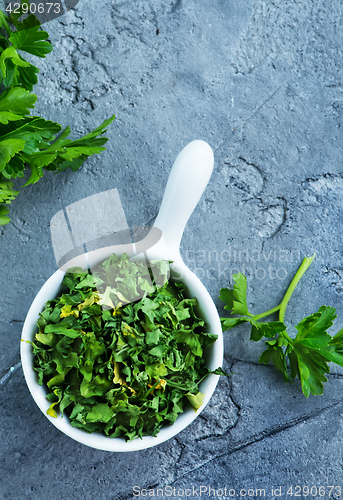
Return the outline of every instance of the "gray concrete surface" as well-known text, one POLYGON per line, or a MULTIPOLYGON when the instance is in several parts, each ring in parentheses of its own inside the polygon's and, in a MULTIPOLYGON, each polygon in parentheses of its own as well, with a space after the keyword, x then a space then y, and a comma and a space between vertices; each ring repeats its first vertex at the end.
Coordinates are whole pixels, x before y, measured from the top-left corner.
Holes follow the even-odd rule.
POLYGON ((128 454, 98 452, 73 441, 51 426, 29 395, 20 365, 19 349, 21 330, 28 309, 40 287, 56 269, 49 231, 50 220, 61 208, 90 195, 112 188, 118 188, 129 226, 151 224, 157 214, 171 165, 180 149, 193 139, 204 139, 214 148, 215 168, 209 184, 183 235, 182 254, 187 264, 199 275, 223 314, 218 295, 236 269, 247 272, 249 283, 249 302, 253 311, 267 310, 279 301, 303 257, 316 252, 316 258, 287 308, 286 320, 291 326, 323 304, 337 307, 336 331, 343 327, 343 257, 342 253, 343 169, 343 63, 343 3, 339 0, 248 0, 241 2, 230 0, 146 0, 134 2, 82 0, 66 15, 45 25, 55 49, 40 65, 37 113, 73 128, 75 137, 91 129, 114 112, 118 116, 109 130, 107 151, 89 160, 78 173, 65 172, 57 176, 47 173, 39 183, 24 190, 12 206, 12 223, 0 229, 1 288, 0 319, 0 499, 112 500, 133 498, 134 486, 155 490, 170 486, 173 498, 181 498, 183 493, 197 498, 201 486, 223 491, 224 498, 245 488, 251 498, 261 498, 260 489, 265 489, 265 498, 293 498, 286 490, 296 486, 343 486, 342 379, 339 368, 333 367, 323 396, 304 398, 298 384, 285 384, 273 368, 256 363, 264 345, 250 343, 246 327, 225 333, 225 366, 233 375, 220 383, 210 404, 197 420, 174 439, 150 450, 128 454))

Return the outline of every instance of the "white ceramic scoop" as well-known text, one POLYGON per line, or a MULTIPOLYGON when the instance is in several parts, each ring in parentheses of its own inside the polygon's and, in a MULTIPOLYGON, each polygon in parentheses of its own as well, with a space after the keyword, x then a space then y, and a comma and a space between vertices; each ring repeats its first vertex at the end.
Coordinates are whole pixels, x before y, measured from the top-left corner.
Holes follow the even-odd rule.
MULTIPOLYGON (((60 290, 65 270, 69 267, 77 265, 93 268, 114 253, 118 254, 126 252, 136 259, 160 259, 173 261, 171 276, 185 284, 188 296, 197 298, 199 305, 199 314, 205 320, 207 332, 218 334, 216 342, 205 351, 205 359, 207 367, 212 370, 222 366, 223 354, 223 342, 221 324, 216 308, 207 290, 195 274, 190 271, 181 259, 179 248, 185 225, 196 206, 210 178, 213 167, 213 152, 208 144, 200 140, 189 143, 178 155, 170 173, 160 210, 151 232, 141 241, 133 245, 124 245, 99 249, 74 259, 53 274, 43 286, 32 303, 23 327, 22 340, 33 341, 37 329, 36 322, 47 301, 56 297, 60 290), (161 237, 156 237, 156 233, 161 237)), ((200 385, 200 391, 205 394, 203 404, 196 412, 190 407, 180 414, 174 424, 164 426, 156 437, 148 436, 127 442, 122 438, 110 438, 97 433, 89 434, 71 426, 67 416, 54 418, 46 414, 49 404, 46 398, 46 388, 38 385, 36 373, 33 369, 33 357, 31 345, 26 342, 21 342, 21 356, 23 369, 27 384, 34 399, 41 410, 53 425, 70 437, 81 443, 100 450, 119 452, 134 451, 149 448, 170 439, 188 426, 202 411, 210 399, 216 387, 219 376, 210 374, 200 385)), ((201 242, 201 229, 199 235, 199 245, 201 242)))

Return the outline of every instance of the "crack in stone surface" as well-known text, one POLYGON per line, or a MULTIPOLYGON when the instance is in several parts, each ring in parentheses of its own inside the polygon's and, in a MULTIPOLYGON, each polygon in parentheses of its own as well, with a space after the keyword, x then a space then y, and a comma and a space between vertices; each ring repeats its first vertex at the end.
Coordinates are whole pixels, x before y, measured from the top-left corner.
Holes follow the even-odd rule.
POLYGON ((282 229, 287 220, 288 204, 286 198, 282 197, 278 197, 275 199, 280 200, 280 203, 273 203, 265 206, 262 210, 265 214, 269 222, 270 227, 270 231, 265 234, 261 235, 264 239, 262 242, 262 252, 264 249, 265 241, 274 238, 282 229), (278 219, 278 223, 274 226, 274 219, 278 219))
MULTIPOLYGON (((192 439, 196 442, 207 440, 224 435, 231 429, 236 426, 239 418, 238 413, 238 406, 231 400, 230 376, 228 377, 220 377, 217 387, 208 404, 192 424, 192 439)), ((228 374, 232 370, 228 367, 224 363, 224 369, 228 374)), ((188 438, 186 438, 186 443, 188 442, 188 438)))
MULTIPOLYGON (((210 439, 215 439, 223 436, 233 429, 237 426, 241 418, 241 413, 242 407, 237 403, 232 395, 232 391, 230 388, 230 392, 227 396, 227 399, 231 402, 236 409, 236 416, 234 421, 224 429, 220 432, 214 432, 213 430, 198 438, 195 438, 194 443, 200 443, 210 439)), ((229 385, 230 383, 230 377, 229 379, 229 385)), ((201 418, 201 414, 200 416, 199 418, 201 418)), ((178 461, 181 462, 181 460, 178 461)))
POLYGON ((266 183, 266 176, 262 169, 256 163, 252 162, 250 162, 243 157, 244 156, 239 156, 238 159, 243 161, 246 165, 254 167, 258 172, 259 173, 262 180, 262 186, 260 191, 263 191, 265 187, 266 183))
POLYGON ((261 168, 249 162, 240 156, 239 156, 236 164, 232 164, 224 162, 228 169, 228 175, 226 187, 233 186, 249 197, 244 200, 246 201, 252 198, 256 198, 264 189, 265 185, 265 179, 263 174, 261 168))
POLYGON ((195 467, 188 470, 184 473, 177 476, 170 485, 207 465, 211 462, 223 457, 227 457, 241 450, 264 440, 268 438, 281 433, 301 424, 318 416, 322 413, 343 403, 343 399, 332 403, 320 409, 314 411, 304 416, 293 419, 286 423, 266 430, 254 435, 243 441, 241 441, 232 446, 228 446, 224 452, 217 453, 208 459, 200 463, 195 467))
POLYGON ((274 89, 259 103, 255 106, 249 115, 245 118, 240 120, 232 126, 232 128, 229 133, 226 139, 219 143, 219 144, 214 150, 215 153, 222 149, 226 145, 231 142, 232 139, 243 129, 244 125, 248 123, 271 99, 278 93, 281 88, 285 86, 285 84, 281 84, 274 89))
POLYGON ((266 176, 261 167, 254 162, 247 161, 243 156, 239 155, 235 162, 223 162, 227 169, 222 171, 225 178, 225 186, 229 188, 233 187, 238 190, 241 200, 237 203, 248 207, 247 218, 250 211, 254 211, 254 225, 259 237, 262 238, 261 247, 262 252, 265 240, 271 239, 277 235, 282 229, 287 220, 288 204, 287 199, 282 196, 271 197, 265 195, 267 185, 266 176))
MULTIPOLYGON (((242 407, 235 399, 233 395, 233 385, 232 381, 231 376, 229 376, 230 396, 230 398, 232 402, 237 409, 237 417, 235 423, 231 426, 232 429, 236 427, 239 422, 242 415, 241 416, 242 407)), ((232 372, 234 368, 235 363, 233 361, 232 365, 231 363, 230 372, 232 372)))

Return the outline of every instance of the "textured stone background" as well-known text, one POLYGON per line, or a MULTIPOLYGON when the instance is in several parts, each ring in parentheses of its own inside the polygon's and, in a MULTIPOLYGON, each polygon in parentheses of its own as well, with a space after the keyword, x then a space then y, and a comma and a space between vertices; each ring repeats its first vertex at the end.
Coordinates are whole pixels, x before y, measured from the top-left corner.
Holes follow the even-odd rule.
POLYGON ((103 1, 82 0, 66 15, 45 25, 55 49, 40 65, 41 70, 36 111, 47 118, 72 127, 75 137, 92 129, 113 113, 118 116, 108 131, 109 142, 106 152, 89 160, 78 173, 47 174, 39 183, 23 191, 12 206, 12 223, 0 229, 1 288, 0 319, 0 499, 116 500, 132 498, 132 487, 156 488, 168 485, 178 488, 196 487, 266 489, 266 498, 273 498, 271 487, 281 486, 283 499, 290 485, 343 485, 342 380, 339 369, 333 369, 322 397, 304 398, 298 384, 285 384, 272 367, 256 364, 263 345, 250 345, 248 331, 243 327, 225 334, 225 366, 233 375, 221 381, 211 402, 198 419, 174 439, 153 449, 129 454, 115 454, 92 450, 66 437, 49 424, 31 398, 23 378, 19 355, 21 329, 28 309, 40 287, 56 269, 49 231, 50 218, 62 208, 89 195, 117 187, 130 225, 151 224, 157 214, 170 168, 179 150, 191 140, 200 138, 209 142, 215 153, 215 169, 209 184, 183 235, 182 251, 185 261, 204 282, 222 313, 217 294, 237 269, 250 275, 249 300, 252 310, 265 310, 278 303, 304 255, 318 254, 287 309, 286 320, 292 325, 324 304, 337 307, 336 331, 343 326, 343 258, 341 248, 343 197, 342 138, 343 110, 343 5, 341 0, 181 0, 103 1))

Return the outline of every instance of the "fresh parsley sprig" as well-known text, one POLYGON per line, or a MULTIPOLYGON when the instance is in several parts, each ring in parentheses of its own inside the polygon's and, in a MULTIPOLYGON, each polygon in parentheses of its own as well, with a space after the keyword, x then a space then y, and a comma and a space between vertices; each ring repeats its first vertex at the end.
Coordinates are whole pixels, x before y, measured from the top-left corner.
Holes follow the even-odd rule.
POLYGON ((16 15, 13 11, 9 17, 0 10, 0 226, 10 222, 8 206, 20 192, 13 189, 13 179, 22 178, 27 167, 31 168, 31 175, 23 187, 37 182, 43 175, 43 169, 58 173, 70 167, 73 171, 78 170, 88 156, 99 153, 105 149, 103 145, 107 142, 107 138, 102 136, 115 117, 111 117, 94 130, 82 138, 74 141, 67 139, 71 132, 69 127, 63 130, 60 124, 30 114, 37 99, 32 90, 37 81, 38 68, 23 58, 22 53, 24 52, 43 58, 54 49, 47 40, 49 36, 47 32, 40 29, 42 23, 32 14, 20 21, 21 16, 26 12, 22 7, 30 3, 24 0, 16 15), (55 135, 61 132, 57 140, 55 135))
POLYGON ((307 398, 310 394, 317 395, 323 394, 323 385, 327 380, 325 375, 331 371, 327 362, 333 362, 343 367, 343 328, 333 337, 327 332, 337 316, 333 307, 321 306, 317 312, 305 318, 295 326, 297 333, 294 339, 289 335, 284 320, 287 305, 293 293, 301 278, 313 261, 315 256, 304 258, 304 259, 288 288, 280 304, 269 310, 259 314, 251 314, 248 309, 247 300, 247 279, 241 272, 233 276, 235 282, 232 289, 225 288, 221 289, 219 298, 225 303, 224 309, 228 310, 237 317, 221 318, 223 331, 229 330, 240 324, 248 322, 251 324, 251 331, 250 340, 258 342, 264 337, 267 348, 260 357, 259 362, 264 365, 271 361, 278 370, 282 372, 285 381, 292 381, 296 378, 300 379, 303 392, 307 398), (278 312, 278 321, 263 322, 259 320, 278 312))

